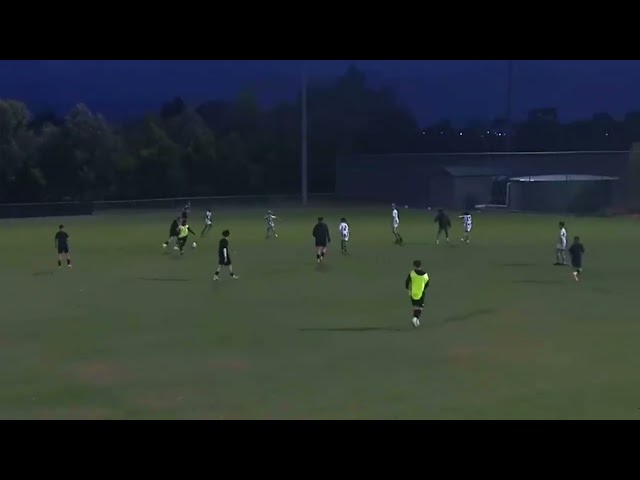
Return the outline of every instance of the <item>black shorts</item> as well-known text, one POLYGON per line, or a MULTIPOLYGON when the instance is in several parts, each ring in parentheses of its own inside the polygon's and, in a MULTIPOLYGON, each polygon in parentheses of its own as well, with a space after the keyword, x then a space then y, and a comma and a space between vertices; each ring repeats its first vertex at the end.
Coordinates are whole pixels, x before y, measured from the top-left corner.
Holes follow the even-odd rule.
POLYGON ((174 230, 171 230, 170 228, 169 234, 169 238, 176 237, 178 236, 178 231, 174 230))
POLYGON ((226 260, 224 256, 219 256, 218 264, 222 266, 230 266, 232 263, 230 256, 228 256, 227 255, 226 260))
POLYGON ((58 254, 67 254, 69 253, 69 249, 68 246, 58 246, 58 254))
POLYGON ((425 295, 423 294, 421 298, 416 300, 411 297, 411 305, 414 307, 418 308, 422 308, 424 307, 425 295))
POLYGON ((448 227, 439 227, 438 231, 438 235, 439 234, 444 232, 447 236, 448 234, 448 227))
POLYGON ((315 242, 315 246, 318 248, 326 248, 327 246, 327 242, 322 240, 316 240, 315 242))
POLYGON ((572 268, 574 268, 576 270, 581 270, 582 268, 582 262, 572 262, 572 268))

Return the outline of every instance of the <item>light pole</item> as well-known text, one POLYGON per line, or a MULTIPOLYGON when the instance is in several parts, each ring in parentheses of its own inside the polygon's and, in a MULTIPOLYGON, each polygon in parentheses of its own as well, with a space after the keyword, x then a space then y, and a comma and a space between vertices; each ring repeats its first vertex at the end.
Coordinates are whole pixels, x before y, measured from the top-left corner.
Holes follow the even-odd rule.
POLYGON ((308 204, 308 157, 307 132, 308 128, 307 113, 307 84, 306 61, 302 59, 302 74, 301 97, 301 193, 303 206, 308 204))
POLYGON ((507 60, 507 94, 506 105, 507 127, 507 137, 506 148, 509 153, 512 147, 512 114, 513 72, 513 60, 507 60))

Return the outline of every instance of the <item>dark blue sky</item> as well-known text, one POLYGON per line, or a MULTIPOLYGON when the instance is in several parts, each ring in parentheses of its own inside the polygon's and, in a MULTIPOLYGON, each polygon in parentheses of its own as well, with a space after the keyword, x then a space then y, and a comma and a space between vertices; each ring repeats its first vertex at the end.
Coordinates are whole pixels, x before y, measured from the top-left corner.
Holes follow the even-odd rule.
MULTIPOLYGON (((180 96, 191 102, 220 98, 230 98, 248 87, 256 91, 261 102, 268 105, 282 99, 293 98, 299 86, 301 62, 292 60, 220 61, 202 61, 46 60, 11 61, 0 61, 0 98, 14 98, 27 102, 33 112, 49 108, 65 112, 73 103, 83 102, 113 119, 122 119, 158 107, 160 103, 174 96, 180 96)), ((413 110, 423 125, 447 116, 458 123, 477 118, 491 118, 504 112, 506 107, 507 61, 488 60, 484 61, 336 60, 314 60, 307 63, 310 75, 324 77, 340 75, 352 61, 366 71, 373 84, 394 86, 402 100, 413 110)), ((607 111, 618 117, 631 110, 640 109, 640 61, 514 61, 514 114, 522 118, 530 108, 558 107, 562 121, 589 116, 594 112, 607 111)))

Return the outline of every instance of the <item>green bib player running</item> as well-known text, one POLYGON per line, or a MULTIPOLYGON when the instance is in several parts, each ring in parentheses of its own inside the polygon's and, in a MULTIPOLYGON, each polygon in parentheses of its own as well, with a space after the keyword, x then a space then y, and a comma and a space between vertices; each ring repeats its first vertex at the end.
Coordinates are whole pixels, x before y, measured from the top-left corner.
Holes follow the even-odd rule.
POLYGON ((425 296, 425 292, 429 285, 429 275, 421 268, 422 264, 420 260, 415 260, 413 263, 413 269, 406 278, 405 287, 408 291, 411 298, 411 303, 413 310, 413 315, 412 322, 415 328, 420 327, 420 317, 424 308, 425 296))

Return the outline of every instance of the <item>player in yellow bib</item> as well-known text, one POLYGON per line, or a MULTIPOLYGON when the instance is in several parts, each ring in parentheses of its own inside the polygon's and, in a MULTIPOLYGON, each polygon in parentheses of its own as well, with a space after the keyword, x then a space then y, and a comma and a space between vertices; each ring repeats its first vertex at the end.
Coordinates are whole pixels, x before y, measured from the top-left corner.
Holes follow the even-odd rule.
POLYGON ((182 224, 178 230, 178 245, 181 256, 184 252, 184 247, 188 239, 189 232, 195 236, 195 232, 188 226, 186 218, 185 220, 182 220, 182 224))
POLYGON ((408 291, 411 298, 411 302, 413 309, 413 315, 412 322, 415 328, 416 327, 420 326, 420 317, 424 308, 425 292, 429 285, 429 276, 422 268, 422 264, 420 260, 415 260, 413 263, 413 269, 406 278, 405 287, 408 291))

